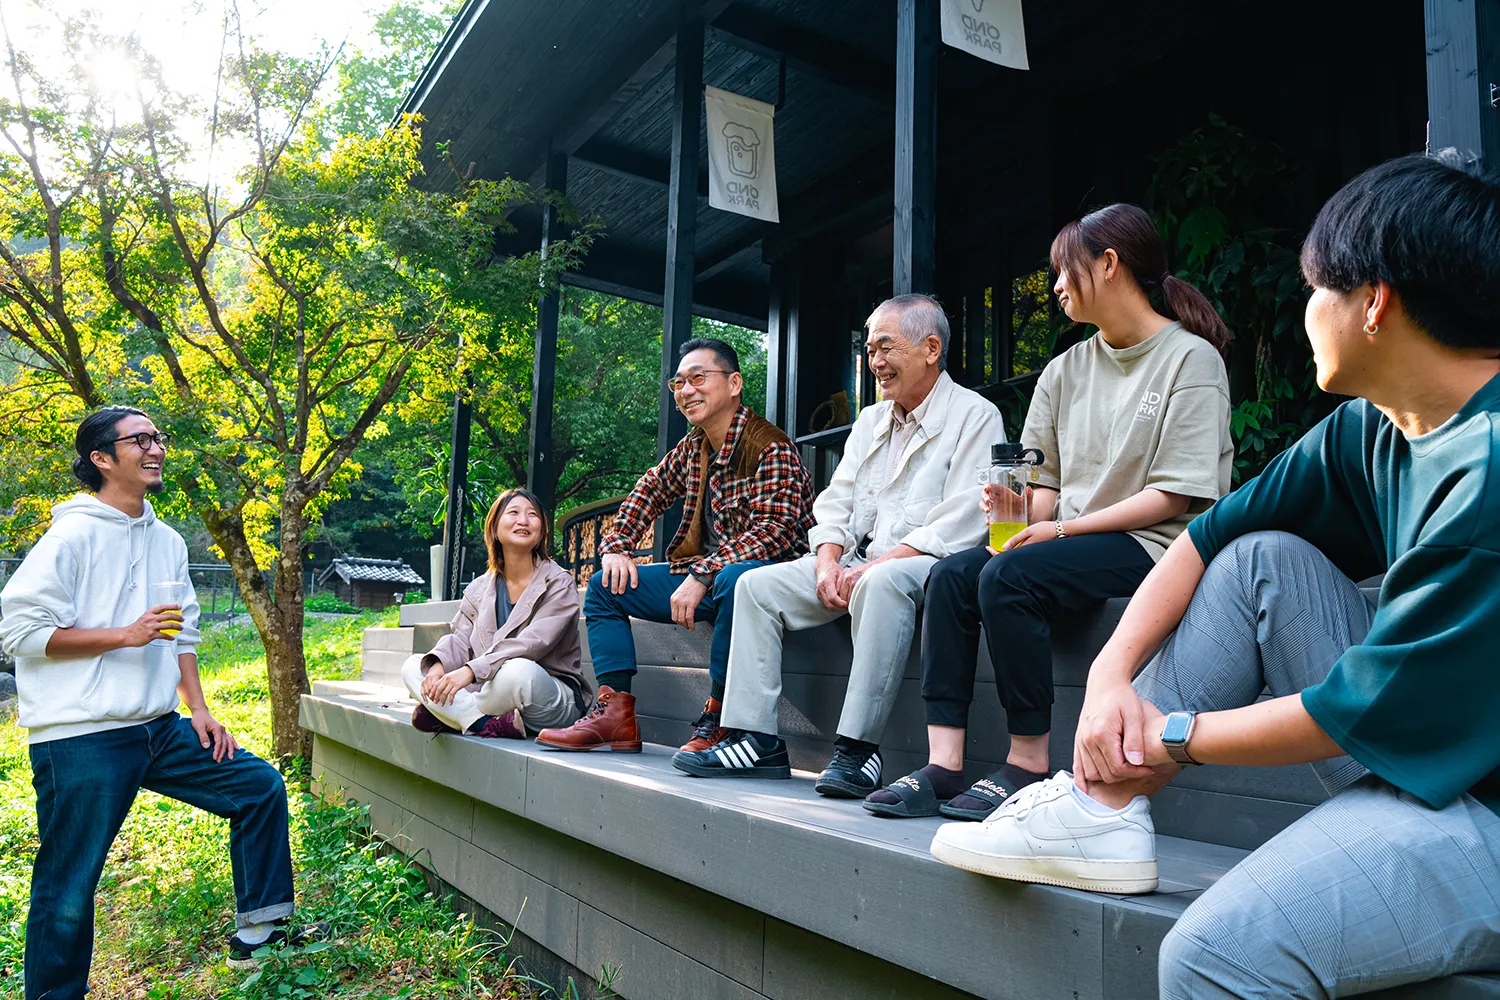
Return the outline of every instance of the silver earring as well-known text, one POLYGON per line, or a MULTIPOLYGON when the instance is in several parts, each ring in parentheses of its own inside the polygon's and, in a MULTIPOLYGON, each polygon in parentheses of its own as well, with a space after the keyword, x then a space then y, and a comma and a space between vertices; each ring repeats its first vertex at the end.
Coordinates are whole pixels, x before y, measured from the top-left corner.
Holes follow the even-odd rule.
POLYGON ((1378 324, 1369 323, 1365 325, 1364 332, 1368 335, 1374 335, 1379 332, 1379 328, 1378 324))

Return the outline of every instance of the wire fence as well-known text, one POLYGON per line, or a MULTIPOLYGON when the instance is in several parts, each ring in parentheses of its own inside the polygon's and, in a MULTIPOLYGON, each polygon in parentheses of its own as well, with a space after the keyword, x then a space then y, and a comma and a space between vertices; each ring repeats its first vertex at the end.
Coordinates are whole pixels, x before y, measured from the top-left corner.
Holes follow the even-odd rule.
MULTIPOLYGON (((200 620, 204 622, 223 621, 232 624, 248 616, 231 568, 225 563, 189 563, 189 577, 200 605, 200 620)), ((0 557, 0 587, 2 587, 22 561, 22 557, 0 557)), ((305 594, 311 597, 317 584, 314 571, 307 571, 304 582, 305 594)), ((271 583, 270 571, 263 571, 267 584, 271 583)))

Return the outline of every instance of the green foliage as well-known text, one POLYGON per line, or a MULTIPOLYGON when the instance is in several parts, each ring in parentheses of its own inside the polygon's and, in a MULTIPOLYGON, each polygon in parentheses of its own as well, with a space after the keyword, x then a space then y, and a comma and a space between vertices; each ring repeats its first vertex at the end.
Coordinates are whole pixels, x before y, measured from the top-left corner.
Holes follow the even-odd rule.
MULTIPOLYGON (((300 918, 330 921, 333 941, 266 955, 257 974, 228 970, 222 960, 235 909, 225 821, 176 801, 143 791, 128 817, 108 861, 98 894, 99 924, 91 984, 96 994, 172 1000, 318 998, 506 998, 526 1000, 556 994, 517 975, 504 951, 504 940, 455 912, 450 896, 433 892, 421 869, 371 836, 367 807, 346 802, 331 788, 326 799, 311 795, 295 772, 288 781, 292 840, 300 918)), ((30 870, 37 846, 33 795, 24 731, 7 723, 0 727, 0 998, 19 998, 30 870)), ((269 753, 271 738, 263 654, 250 628, 215 625, 206 630, 200 660, 209 705, 245 746, 262 755, 269 753)), ((356 677, 362 628, 394 622, 394 613, 362 613, 347 620, 308 623, 309 666, 315 676, 335 679, 356 677)))
POLYGON ((1201 290, 1229 325, 1234 341, 1231 355, 1232 433, 1236 441, 1235 481, 1249 478, 1331 409, 1334 400, 1318 392, 1302 319, 1306 298, 1295 251, 1288 246, 1291 235, 1269 221, 1292 215, 1293 167, 1279 147, 1258 141, 1216 115, 1157 158, 1148 202, 1177 265, 1176 275, 1201 290))
POLYGON ((304 601, 304 608, 305 612, 324 613, 354 614, 358 613, 358 609, 340 599, 331 591, 322 591, 307 597, 304 601))
POLYGON ((1052 282, 1049 268, 1045 262, 1036 270, 1013 280, 1011 289, 1012 315, 1011 327, 1015 340, 1012 355, 1012 371, 1005 374, 1007 378, 1041 371, 1051 358, 1058 335, 1071 324, 1065 315, 1052 308, 1052 282))
POLYGON ((377 15, 371 28, 377 44, 369 51, 359 49, 345 50, 336 67, 336 97, 316 116, 316 123, 325 145, 332 146, 341 136, 375 136, 393 121, 397 109, 434 51, 461 4, 452 0, 398 0, 377 15))
MULTIPOLYGON (((555 386, 552 480, 559 518, 573 507, 630 491, 640 474, 655 464, 661 368, 662 312, 659 307, 568 287, 562 291, 555 386)), ((470 511, 465 520, 474 535, 495 495, 526 481, 534 342, 530 330, 515 340, 492 338, 465 345, 465 367, 473 378, 474 426, 469 465, 470 511)), ((414 384, 382 449, 402 490, 412 523, 441 525, 447 492, 453 380, 436 372, 430 381, 414 384)), ((764 334, 700 318, 694 321, 694 335, 720 338, 736 348, 745 380, 744 402, 758 411, 764 408, 766 361, 764 334)))
MULTIPOLYGON (((12 94, 0 101, 0 290, 0 427, 20 429, 13 438, 0 437, 0 510, 10 509, 9 538, 40 526, 47 503, 65 489, 69 426, 82 410, 113 402, 140 404, 177 442, 164 471, 174 489, 155 505, 167 516, 198 515, 232 568, 269 654, 279 757, 301 751, 295 700, 307 687, 300 645, 302 567, 318 516, 361 475, 354 452, 389 433, 384 413, 415 369, 428 383, 463 378, 457 344, 484 344, 510 355, 533 316, 537 294, 579 261, 597 230, 551 195, 510 178, 424 180, 419 119, 410 118, 375 134, 346 136, 329 145, 309 115, 330 65, 263 51, 228 27, 224 68, 211 107, 199 107, 168 90, 148 54, 77 19, 64 23, 63 57, 55 68, 10 47, 12 94), (495 253, 515 209, 555 203, 573 234, 537 253, 516 257, 495 253), (87 82, 92 51, 117 51, 140 70, 137 106, 121 111, 101 103, 87 82), (215 148, 244 150, 232 184, 193 165, 198 133, 214 135, 215 148), (55 446, 42 463, 30 460, 38 441, 55 446), (277 564, 269 588, 259 573, 277 564)), ((421 18, 405 8, 388 12, 387 29, 421 35, 421 18)))

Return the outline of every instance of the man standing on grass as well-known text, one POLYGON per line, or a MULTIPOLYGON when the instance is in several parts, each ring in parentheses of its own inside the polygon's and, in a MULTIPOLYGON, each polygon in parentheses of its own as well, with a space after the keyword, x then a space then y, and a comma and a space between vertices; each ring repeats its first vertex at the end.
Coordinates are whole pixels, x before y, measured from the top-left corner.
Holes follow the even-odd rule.
POLYGON ((289 927, 294 905, 285 786, 276 769, 243 749, 207 709, 197 670, 198 606, 189 581, 187 547, 176 531, 157 519, 145 494, 161 492, 167 439, 144 413, 131 407, 109 407, 88 415, 77 428, 74 472, 90 491, 53 508, 53 523, 0 593, 0 648, 15 658, 20 724, 28 729, 40 842, 33 869, 24 964, 25 1000, 77 1000, 85 995, 93 945, 95 891, 108 851, 141 787, 178 799, 230 820, 237 931, 230 941, 229 965, 253 967, 256 948, 298 943, 327 934, 327 926, 289 927), (152 601, 152 585, 177 581, 177 601, 152 601), (191 708, 191 719, 178 715, 179 699, 191 708))

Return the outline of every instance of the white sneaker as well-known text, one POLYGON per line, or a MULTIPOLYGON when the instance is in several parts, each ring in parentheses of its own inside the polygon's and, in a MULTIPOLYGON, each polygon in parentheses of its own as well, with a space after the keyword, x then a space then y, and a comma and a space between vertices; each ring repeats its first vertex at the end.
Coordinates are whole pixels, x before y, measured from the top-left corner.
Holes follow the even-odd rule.
POLYGON ((953 866, 995 877, 1118 894, 1150 893, 1158 887, 1158 876, 1153 827, 1148 800, 1140 795, 1122 810, 1103 816, 1092 813, 1074 796, 1072 776, 1062 770, 1050 779, 1032 784, 1011 797, 981 823, 955 822, 940 826, 930 846, 933 858, 953 866))

